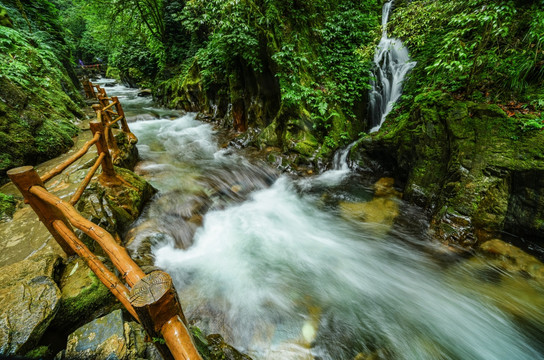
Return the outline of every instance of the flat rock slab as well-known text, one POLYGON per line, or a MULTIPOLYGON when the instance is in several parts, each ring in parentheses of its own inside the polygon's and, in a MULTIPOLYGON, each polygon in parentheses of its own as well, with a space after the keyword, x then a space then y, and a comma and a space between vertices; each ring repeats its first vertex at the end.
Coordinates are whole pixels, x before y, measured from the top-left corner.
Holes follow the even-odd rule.
POLYGON ((0 268, 0 312, 0 354, 23 354, 36 345, 58 311, 61 295, 60 291, 52 278, 60 261, 60 256, 52 254, 42 256, 34 256, 26 260, 0 268))

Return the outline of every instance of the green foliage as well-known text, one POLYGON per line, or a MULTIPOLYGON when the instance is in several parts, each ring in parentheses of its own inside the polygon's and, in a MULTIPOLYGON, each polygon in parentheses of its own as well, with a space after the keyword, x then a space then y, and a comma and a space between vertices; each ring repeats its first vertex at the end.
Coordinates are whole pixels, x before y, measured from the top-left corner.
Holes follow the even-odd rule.
POLYGON ((64 62, 68 54, 62 46, 63 42, 57 21, 50 3, 37 1, 24 8, 7 7, 13 17, 14 28, 0 26, 0 184, 6 181, 6 171, 13 167, 32 164, 49 159, 68 149, 73 143, 71 138, 77 134, 77 129, 71 122, 75 116, 82 116, 78 107, 72 99, 83 102, 70 77, 64 62))
POLYGON ((407 86, 423 87, 427 86, 452 92, 459 92, 471 97, 486 94, 500 98, 507 98, 513 95, 521 96, 532 85, 544 81, 544 52, 542 46, 544 39, 544 8, 540 1, 528 2, 521 4, 512 0, 504 0, 493 2, 478 0, 429 1, 415 0, 395 10, 391 23, 393 35, 401 38, 405 41, 418 65, 414 70, 412 78, 417 79, 407 86))

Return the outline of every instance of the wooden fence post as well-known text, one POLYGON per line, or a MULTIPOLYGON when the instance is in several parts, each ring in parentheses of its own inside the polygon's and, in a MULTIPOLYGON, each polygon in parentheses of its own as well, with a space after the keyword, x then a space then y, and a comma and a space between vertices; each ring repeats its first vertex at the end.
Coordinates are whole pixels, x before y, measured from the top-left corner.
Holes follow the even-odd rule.
POLYGON ((44 185, 33 166, 22 166, 24 167, 15 168, 8 171, 7 174, 11 180, 17 187, 25 199, 25 202, 29 204, 38 216, 40 220, 46 227, 53 236, 57 242, 68 256, 74 255, 75 253, 60 234, 54 229, 53 224, 54 220, 61 220, 70 230, 71 228, 70 224, 63 214, 58 209, 44 202, 28 191, 34 186, 44 187, 44 185))
POLYGON ((119 182, 114 169, 111 155, 109 151, 108 145, 105 139, 105 135, 103 126, 100 121, 91 121, 89 124, 93 135, 100 131, 101 135, 96 145, 98 154, 105 153, 105 156, 102 162, 102 173, 99 178, 102 183, 113 184, 119 182))
POLYGON ((187 327, 187 322, 184 315, 175 289, 170 276, 166 273, 162 271, 154 271, 147 275, 134 285, 130 293, 130 301, 139 318, 141 323, 151 337, 158 337, 160 333, 164 338, 168 347, 169 351, 161 344, 157 344, 157 347, 165 359, 188 360, 199 360, 201 358, 195 346, 191 335, 187 327))
POLYGON ((113 96, 112 99, 116 104, 115 106, 118 114, 121 118, 120 123, 121 121, 121 127, 124 132, 126 135, 130 143, 134 144, 138 141, 137 140, 136 136, 131 132, 126 119, 124 111, 120 102, 116 96, 113 96))
POLYGON ((112 161, 115 162, 120 152, 119 148, 115 139, 112 131, 107 119, 109 118, 111 121, 111 117, 106 112, 102 111, 104 105, 95 104, 91 106, 95 111, 97 115, 97 119, 102 123, 103 130, 102 133, 104 134, 105 140, 111 155, 112 161))

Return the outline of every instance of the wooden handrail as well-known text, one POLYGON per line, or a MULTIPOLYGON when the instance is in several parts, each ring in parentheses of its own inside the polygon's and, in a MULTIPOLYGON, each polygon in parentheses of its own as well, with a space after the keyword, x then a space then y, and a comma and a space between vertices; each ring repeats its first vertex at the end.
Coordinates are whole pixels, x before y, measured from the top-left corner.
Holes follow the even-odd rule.
POLYGON ((110 126, 113 125, 122 119, 123 119, 123 116, 119 116, 109 124, 110 126))
POLYGON ((202 360, 194 343, 170 276, 162 271, 156 271, 146 275, 130 257, 125 248, 119 245, 112 235, 102 228, 82 216, 74 207, 100 166, 102 170, 99 180, 104 185, 109 186, 124 183, 115 173, 110 150, 119 151, 111 130, 111 125, 119 121, 130 142, 134 143, 138 140, 130 131, 121 105, 117 97, 108 98, 103 88, 88 81, 83 85, 87 96, 94 95, 102 105, 93 105, 98 119, 89 123, 93 138, 72 156, 40 178, 32 166, 28 166, 9 170, 7 174, 23 195, 26 201, 32 208, 67 255, 77 254, 85 260, 89 267, 125 307, 134 318, 140 321, 150 336, 162 334, 167 346, 155 344, 165 359, 184 360, 202 360), (94 143, 99 156, 69 201, 65 201, 45 190, 44 183, 60 173, 86 153, 94 143), (72 226, 82 231, 100 245, 131 289, 130 291, 75 235, 72 226), (117 115, 113 122, 109 113, 117 115), (110 109, 115 106, 117 114, 110 109), (158 289, 158 278, 161 282, 158 289))
POLYGON ((115 102, 114 100, 113 102, 106 106, 107 107, 102 108, 102 111, 105 111, 111 108, 117 104, 116 100, 115 102))
POLYGON ((105 153, 101 153, 95 162, 95 163, 91 168, 82 182, 79 187, 71 198, 69 202, 71 205, 75 205, 79 200, 84 191, 90 182, 92 178, 101 164, 103 160, 106 155, 105 153))
POLYGON ((38 198, 42 201, 58 209, 62 214, 73 226, 82 231, 98 243, 111 260, 114 265, 121 273, 121 277, 127 282, 130 287, 134 286, 145 274, 131 258, 125 248, 117 244, 113 236, 97 225, 80 215, 78 211, 70 204, 50 193, 44 188, 40 186, 34 186, 29 189, 30 193, 38 198))
POLYGON ((129 291, 123 283, 91 252, 84 243, 80 241, 70 229, 61 220, 54 220, 52 223, 53 228, 60 234, 61 234, 80 257, 85 260, 90 269, 94 272, 99 279, 114 295, 123 305, 135 319, 139 321, 139 318, 137 314, 129 300, 129 291))
POLYGON ((94 137, 83 145, 83 147, 69 158, 62 163, 58 165, 50 171, 42 176, 41 175, 41 179, 44 183, 60 173, 84 155, 86 154, 90 147, 98 142, 101 134, 94 134, 94 137))
POLYGON ((33 167, 29 166, 9 170, 8 175, 18 188, 57 241, 66 249, 81 256, 87 263, 91 269, 136 319, 140 321, 150 336, 161 333, 169 350, 159 344, 157 347, 165 359, 179 360, 202 360, 186 326, 186 321, 170 277, 164 272, 156 271, 146 275, 129 256, 125 248, 119 245, 111 235, 99 226, 84 218, 71 204, 48 192, 33 167), (130 292, 112 272, 80 241, 72 230, 71 225, 79 229, 96 241, 110 258, 113 264, 121 273, 123 278, 132 289, 130 292))

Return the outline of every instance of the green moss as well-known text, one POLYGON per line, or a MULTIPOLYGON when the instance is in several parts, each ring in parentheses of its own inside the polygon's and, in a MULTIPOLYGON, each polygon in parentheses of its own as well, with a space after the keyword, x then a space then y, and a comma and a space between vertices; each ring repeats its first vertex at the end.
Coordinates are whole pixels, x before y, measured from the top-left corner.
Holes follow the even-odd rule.
POLYGON ((120 80, 120 71, 118 68, 110 66, 108 66, 106 73, 106 77, 115 79, 120 80))
MULTIPOLYGON (((12 217, 14 212, 15 212, 15 201, 13 197, 14 196, 7 195, 0 192, 0 219, 7 217, 8 218, 12 217)), ((0 157, 0 164, 1 162, 1 155, 0 157)))
POLYGON ((35 359, 39 359, 50 358, 52 355, 50 350, 48 346, 40 346, 26 353, 25 356, 26 358, 35 359))
POLYGON ((63 296, 61 300, 61 306, 58 317, 54 321, 58 323, 72 323, 89 315, 94 310, 114 300, 113 296, 109 290, 96 276, 90 269, 87 273, 87 277, 91 280, 89 284, 85 284, 85 288, 74 297, 67 297, 63 296))

